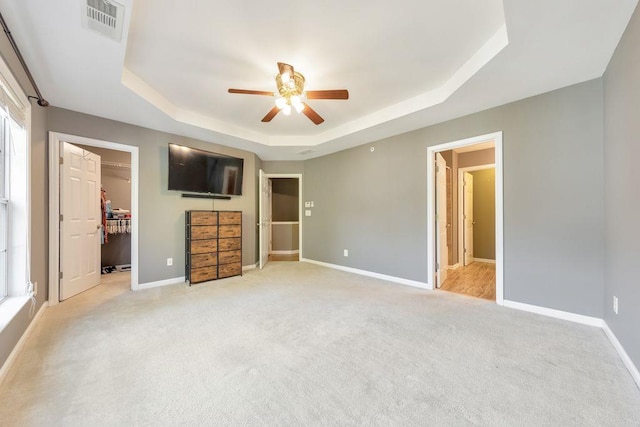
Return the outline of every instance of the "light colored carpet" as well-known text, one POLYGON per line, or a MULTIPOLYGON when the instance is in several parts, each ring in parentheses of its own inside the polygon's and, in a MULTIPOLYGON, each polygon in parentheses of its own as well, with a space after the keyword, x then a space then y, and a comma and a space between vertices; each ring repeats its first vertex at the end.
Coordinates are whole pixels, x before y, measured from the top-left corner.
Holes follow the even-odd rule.
POLYGON ((303 263, 269 263, 264 271, 251 270, 243 276, 190 287, 176 285, 132 293, 116 285, 103 285, 47 310, 26 344, 19 360, 0 387, 0 426, 105 425, 401 425, 594 425, 640 426, 640 392, 601 330, 501 307, 490 302, 438 291, 429 292, 303 263))

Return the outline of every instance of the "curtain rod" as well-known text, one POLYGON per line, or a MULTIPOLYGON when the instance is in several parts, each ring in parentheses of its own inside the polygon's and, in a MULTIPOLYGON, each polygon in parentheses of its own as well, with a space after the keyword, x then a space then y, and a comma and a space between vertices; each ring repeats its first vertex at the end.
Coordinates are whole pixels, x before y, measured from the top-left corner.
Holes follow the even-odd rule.
POLYGON ((37 97, 33 96, 28 96, 28 98, 38 99, 37 100, 38 105, 45 107, 49 106, 49 102, 43 97, 29 69, 26 64, 14 39, 1 13, 0 14, 0 22, 7 37, 18 59, 21 64, 37 95, 37 97))

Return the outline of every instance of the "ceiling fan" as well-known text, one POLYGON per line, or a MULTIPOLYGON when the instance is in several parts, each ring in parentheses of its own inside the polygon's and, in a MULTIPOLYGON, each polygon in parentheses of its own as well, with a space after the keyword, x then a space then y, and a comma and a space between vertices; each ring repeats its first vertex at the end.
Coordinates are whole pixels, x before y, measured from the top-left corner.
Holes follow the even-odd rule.
POLYGON ((275 77, 278 93, 274 92, 238 89, 228 89, 229 93, 258 95, 271 96, 275 97, 275 106, 263 117, 262 122, 269 122, 281 111, 286 115, 290 115, 292 110, 304 113, 314 124, 319 125, 325 120, 305 102, 305 99, 324 99, 347 100, 349 96, 347 90, 328 90, 306 91, 304 89, 305 78, 290 65, 278 62, 279 74, 275 77))

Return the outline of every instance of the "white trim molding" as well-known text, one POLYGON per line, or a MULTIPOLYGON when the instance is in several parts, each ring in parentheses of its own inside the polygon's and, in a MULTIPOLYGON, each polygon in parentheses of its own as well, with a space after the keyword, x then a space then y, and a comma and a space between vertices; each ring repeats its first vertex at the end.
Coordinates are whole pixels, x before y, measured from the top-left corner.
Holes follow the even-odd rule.
POLYGON ((460 266, 460 264, 458 263, 455 264, 447 266, 447 269, 450 270, 455 270, 459 268, 460 266))
POLYGON ((178 277, 162 280, 151 282, 143 283, 138 285, 137 290, 141 290, 148 289, 170 285, 179 284, 185 284, 185 276, 178 277))
POLYGON ((299 254, 299 250, 273 250, 269 253, 271 254, 278 255, 286 255, 299 254))
POLYGON ((487 263, 495 264, 497 260, 493 259, 475 258, 473 258, 474 262, 478 262, 487 263))
POLYGON ((258 262, 254 264, 246 265, 242 266, 242 271, 245 271, 255 269, 258 267, 259 263, 260 262, 258 262))
POLYGON ((19 354, 22 350, 26 341, 43 315, 48 305, 47 301, 45 301, 36 314, 7 358, 4 363, 0 368, 0 386, 3 382, 16 361, 19 354))
POLYGON ((379 279, 397 283, 422 289, 426 289, 429 290, 426 283, 382 274, 354 268, 309 259, 301 258, 301 261, 321 266, 343 271, 379 279))
POLYGON ((640 387, 640 372, 626 352, 624 348, 608 325, 604 320, 603 322, 602 329, 612 344, 622 360, 623 363, 628 370, 635 382, 639 389, 640 387))
POLYGON ((603 328, 604 323, 603 319, 568 312, 544 307, 527 304, 508 300, 504 300, 504 306, 506 307, 538 314, 546 316, 569 321, 586 325, 603 328))

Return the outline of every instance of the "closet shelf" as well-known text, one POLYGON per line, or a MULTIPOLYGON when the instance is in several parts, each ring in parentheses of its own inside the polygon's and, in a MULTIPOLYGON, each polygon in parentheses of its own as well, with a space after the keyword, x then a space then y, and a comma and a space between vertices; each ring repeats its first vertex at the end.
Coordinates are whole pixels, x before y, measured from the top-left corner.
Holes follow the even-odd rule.
POLYGON ((106 230, 108 234, 127 234, 131 233, 131 218, 125 218, 123 219, 107 219, 106 230))
POLYGON ((129 164, 116 162, 110 161, 101 161, 101 165, 105 167, 121 169, 125 169, 129 170, 131 169, 131 165, 129 164))

